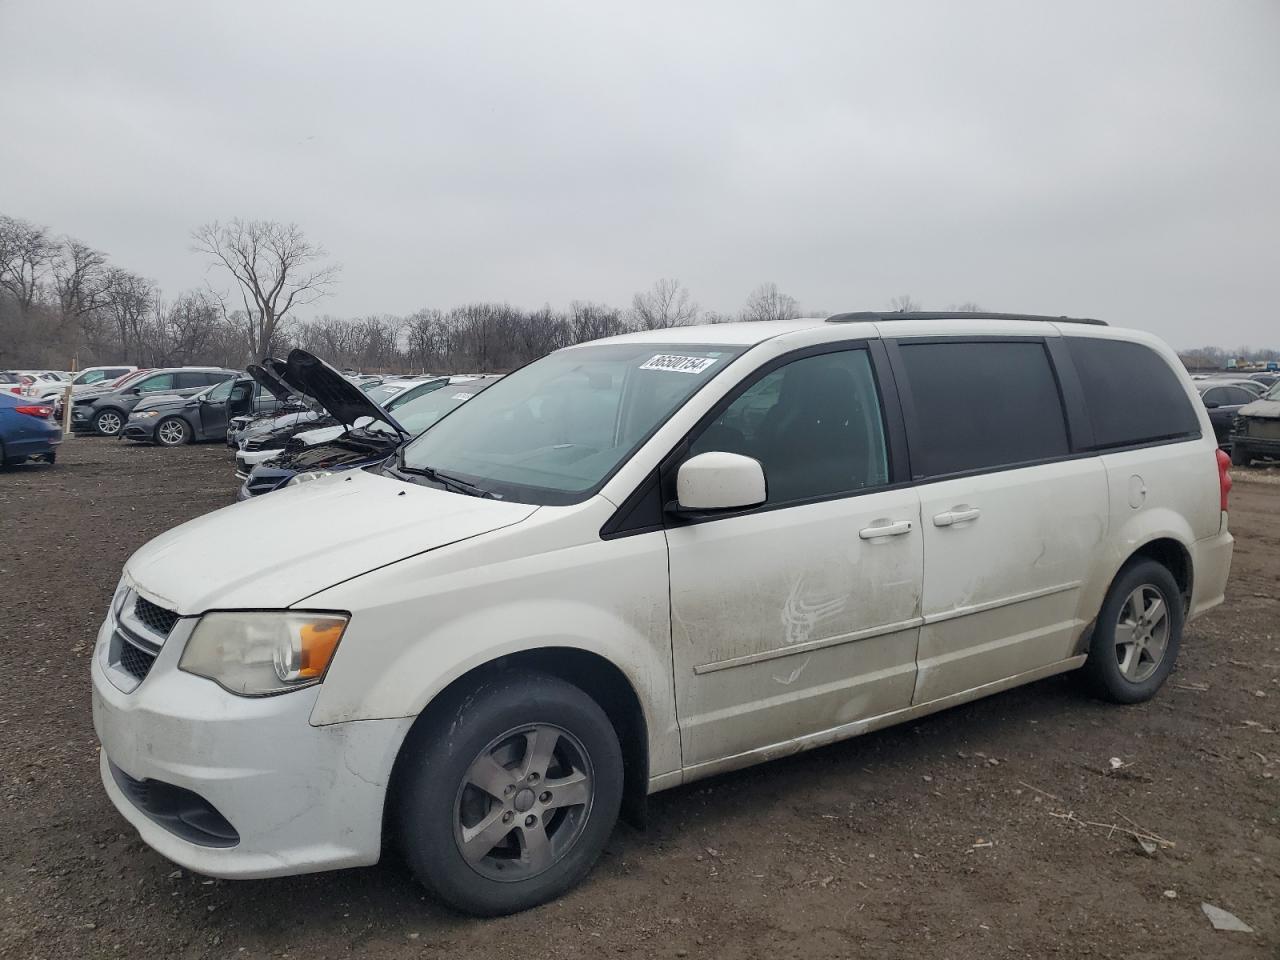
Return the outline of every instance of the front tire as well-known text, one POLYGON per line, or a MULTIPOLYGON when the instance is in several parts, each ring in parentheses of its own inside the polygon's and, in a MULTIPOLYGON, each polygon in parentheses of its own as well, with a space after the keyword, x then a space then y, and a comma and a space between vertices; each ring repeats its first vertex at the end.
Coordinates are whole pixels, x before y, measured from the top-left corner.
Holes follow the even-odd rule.
POLYGON ((555 898, 580 882, 599 858, 616 822, 623 790, 623 760, 616 732, 602 708, 578 687, 550 675, 522 672, 496 675, 424 714, 406 740, 399 763, 395 804, 400 847, 416 877, 446 903, 463 912, 484 916, 512 914, 555 898))
POLYGON ((1176 661, 1185 619, 1182 592, 1168 568, 1153 560, 1145 559, 1129 564, 1118 575, 1104 601, 1095 626, 1085 670, 1096 695, 1117 703, 1130 704, 1149 700, 1164 683, 1176 661))
POLYGON ((188 423, 180 417, 168 417, 160 421, 155 428, 154 436, 158 445, 169 447, 180 446, 190 442, 192 432, 188 423))
POLYGON ((98 412, 93 421, 94 431, 101 436, 114 437, 119 434, 124 424, 124 415, 119 411, 112 408, 98 412))

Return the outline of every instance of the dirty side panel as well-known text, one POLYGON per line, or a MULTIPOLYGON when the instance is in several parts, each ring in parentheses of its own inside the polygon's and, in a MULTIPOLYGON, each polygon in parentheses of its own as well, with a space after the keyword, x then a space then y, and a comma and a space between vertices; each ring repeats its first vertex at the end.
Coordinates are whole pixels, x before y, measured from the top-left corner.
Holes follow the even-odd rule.
POLYGON ((673 656, 685 766, 693 765, 745 752, 908 706, 914 682, 922 556, 917 494, 911 489, 882 492, 701 523, 669 530, 673 656), (859 530, 885 520, 910 520, 913 528, 905 535, 872 540, 860 539, 859 530))

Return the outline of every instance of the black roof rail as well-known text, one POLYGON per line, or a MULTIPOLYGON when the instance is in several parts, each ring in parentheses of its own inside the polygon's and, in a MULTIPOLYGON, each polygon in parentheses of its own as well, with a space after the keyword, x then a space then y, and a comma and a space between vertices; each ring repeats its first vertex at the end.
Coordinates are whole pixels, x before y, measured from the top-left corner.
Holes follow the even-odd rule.
POLYGON ((969 312, 953 311, 915 311, 911 312, 877 311, 837 313, 826 318, 826 322, 834 323, 857 322, 874 322, 900 320, 979 319, 1034 321, 1061 323, 1071 323, 1101 326, 1107 326, 1105 322, 1097 319, 980 311, 969 312))

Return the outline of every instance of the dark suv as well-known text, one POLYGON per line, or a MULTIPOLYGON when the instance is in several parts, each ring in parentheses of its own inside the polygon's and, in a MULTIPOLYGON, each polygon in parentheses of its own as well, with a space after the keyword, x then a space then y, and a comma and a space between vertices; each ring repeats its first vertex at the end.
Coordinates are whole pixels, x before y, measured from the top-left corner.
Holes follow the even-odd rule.
POLYGON ((117 436, 128 421, 130 412, 144 399, 164 395, 190 397, 208 387, 239 375, 236 371, 213 367, 181 367, 156 370, 131 382, 120 390, 77 400, 72 409, 71 426, 74 431, 95 433, 104 436, 117 436))

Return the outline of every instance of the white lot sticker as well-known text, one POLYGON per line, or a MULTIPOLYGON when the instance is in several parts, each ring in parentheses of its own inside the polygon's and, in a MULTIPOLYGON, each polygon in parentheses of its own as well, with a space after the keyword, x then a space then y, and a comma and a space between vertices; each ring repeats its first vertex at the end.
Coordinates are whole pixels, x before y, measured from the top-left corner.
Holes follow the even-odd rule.
POLYGON ((452 394, 451 399, 460 401, 464 401, 469 399, 473 395, 469 393, 457 393, 453 395, 452 394))
POLYGON ((661 370, 691 374, 700 374, 717 362, 715 358, 672 355, 656 355, 640 366, 641 370, 661 370))

